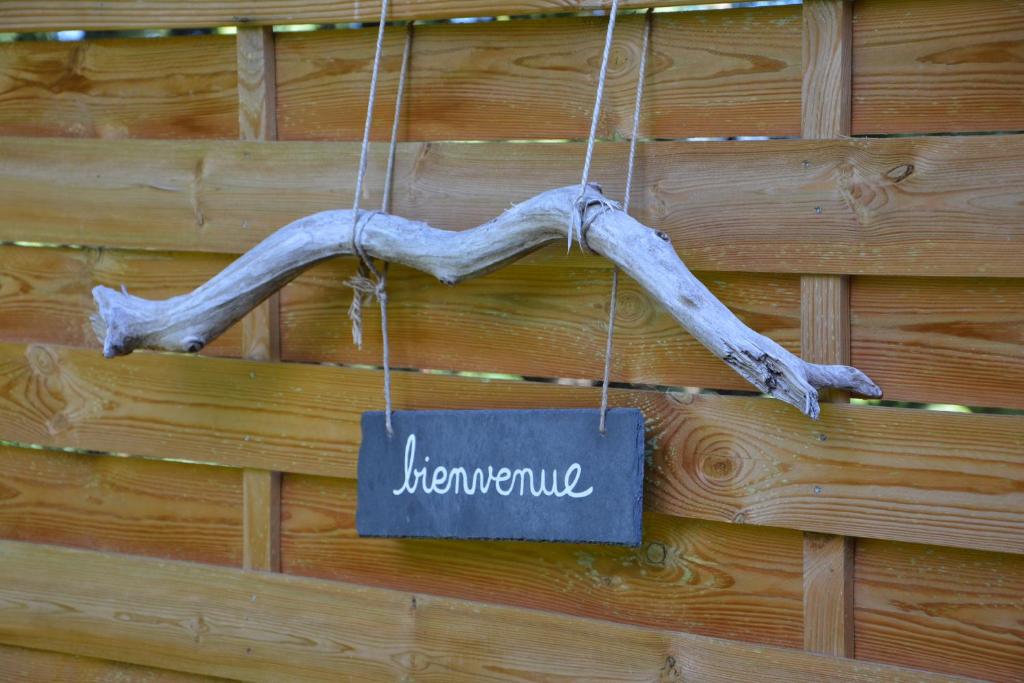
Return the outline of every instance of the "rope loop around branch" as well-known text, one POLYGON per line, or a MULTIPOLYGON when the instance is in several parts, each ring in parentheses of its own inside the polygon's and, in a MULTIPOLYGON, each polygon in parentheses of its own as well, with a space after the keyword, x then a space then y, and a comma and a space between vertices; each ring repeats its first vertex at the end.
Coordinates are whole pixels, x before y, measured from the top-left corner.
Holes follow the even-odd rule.
POLYGON ((362 245, 362 232, 376 214, 389 211, 400 117, 411 50, 414 23, 406 22, 406 33, 395 103, 382 200, 380 211, 372 212, 364 223, 359 207, 363 183, 366 172, 370 133, 385 32, 388 4, 388 0, 381 0, 381 9, 367 105, 367 109, 353 203, 352 251, 360 259, 357 273, 345 283, 353 289, 353 298, 348 313, 352 323, 353 340, 358 348, 362 349, 362 307, 364 296, 374 296, 380 303, 385 405, 385 424, 388 436, 393 435, 392 420, 391 383, 387 313, 386 277, 388 264, 384 262, 383 270, 378 270, 362 245))
POLYGON ((382 295, 386 297, 384 290, 386 284, 381 272, 375 265, 363 246, 362 236, 366 227, 380 211, 366 212, 366 217, 363 221, 363 212, 357 211, 354 220, 351 245, 352 251, 359 261, 357 273, 344 283, 353 289, 353 298, 349 308, 348 314, 352 324, 352 334, 353 342, 361 351, 363 338, 362 333, 362 305, 366 297, 374 297, 380 302, 382 295))
POLYGON ((590 255, 601 255, 591 248, 587 239, 587 235, 593 223, 603 214, 611 210, 620 209, 622 205, 608 198, 587 199, 583 197, 577 199, 574 208, 574 212, 579 214, 579 235, 578 239, 582 249, 590 255), (587 217, 588 210, 594 206, 599 206, 600 210, 587 217))
MULTIPOLYGON (((612 0, 608 15, 608 23, 596 90, 591 122, 581 177, 579 193, 576 200, 577 204, 582 201, 586 193, 592 161, 604 90, 606 82, 611 49, 615 29, 619 0, 612 0)), ((574 210, 568 229, 567 250, 570 250, 574 239, 580 242, 582 230, 582 214, 574 210)))

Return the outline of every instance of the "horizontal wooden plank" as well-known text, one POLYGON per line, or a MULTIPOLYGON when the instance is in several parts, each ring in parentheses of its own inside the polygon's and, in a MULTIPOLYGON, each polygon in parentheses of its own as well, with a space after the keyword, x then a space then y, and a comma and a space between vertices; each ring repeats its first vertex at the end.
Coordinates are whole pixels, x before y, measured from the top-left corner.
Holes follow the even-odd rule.
MULTIPOLYGON (((600 268, 550 268, 540 264, 518 264, 453 288, 443 287, 424 274, 397 266, 389 274, 392 364, 398 366, 598 379, 603 366, 604 329, 609 298, 609 272, 600 268)), ((1024 279, 854 278, 852 291, 854 363, 879 382, 889 399, 1022 408, 1024 379, 1024 279)), ((88 320, 94 309, 90 291, 96 283, 116 287, 128 282, 133 293, 156 298, 187 292, 217 272, 231 260, 226 255, 83 249, 41 249, 4 245, 0 247, 0 341, 99 347, 88 320)), ((660 385, 748 389, 743 380, 696 343, 628 278, 621 281, 612 380, 660 385)), ((355 267, 351 260, 341 259, 317 266, 284 290, 283 329, 286 360, 372 364, 380 363, 379 321, 375 306, 364 311, 367 333, 362 352, 351 344, 345 305, 352 293, 343 284, 355 267)), ((700 273, 713 292, 749 324, 799 354, 798 283, 793 276, 740 273, 700 273)), ((234 326, 202 353, 238 357, 240 347, 239 326, 234 326)))
POLYGON ((886 398, 913 401, 1024 408, 1024 279, 962 279, 853 277, 851 296, 852 324, 852 362, 884 387, 886 398))
MULTIPOLYGON (((1009 277, 1019 276, 1024 254, 1024 136, 689 143, 654 142, 641 145, 634 193, 637 218, 668 233, 690 267, 696 270, 1009 277)), ((0 139, 0 200, 6 208, 0 239, 174 250, 241 252, 286 222, 315 211, 345 206, 349 202, 358 149, 351 143, 283 143, 44 140, 0 139)), ((510 204, 556 185, 576 183, 584 145, 520 144, 406 144, 400 145, 394 212, 450 229, 464 229, 488 221, 510 204)), ((603 182, 610 197, 621 194, 628 144, 598 144, 591 178, 603 182)), ((367 205, 378 200, 385 150, 376 149, 371 162, 367 205)), ((603 259, 581 258, 574 262, 604 264, 603 259)), ((565 250, 546 250, 549 259, 565 250)))
POLYGON ((1020 59, 1024 44, 1024 3, 1018 0, 859 0, 854 4, 853 63, 853 133, 916 133, 1024 130, 1024 60, 1020 59))
MULTIPOLYGON (((100 284, 115 288, 126 285, 132 293, 149 298, 164 298, 188 292, 210 278, 230 262, 229 256, 215 254, 124 251, 107 249, 37 248, 0 244, 0 341, 59 344, 100 349, 102 345, 95 335, 90 320, 95 308, 91 293, 93 287, 100 284)), ((236 324, 203 350, 204 355, 241 356, 241 324, 236 324)))
MULTIPOLYGON (((543 377, 599 378, 602 374, 610 275, 600 268, 550 268, 535 264, 513 266, 453 288, 441 286, 425 274, 395 266, 389 275, 390 362, 399 367, 500 372, 543 377)), ((863 277, 853 280, 853 362, 884 388, 887 399, 1024 409, 1024 279, 877 278, 863 277)), ((620 292, 611 378, 615 381, 661 385, 745 389, 749 386, 687 335, 632 280, 624 278, 620 292)), ((344 283, 356 268, 350 260, 338 260, 318 266, 282 291, 283 354, 287 360, 371 364, 381 363, 378 309, 364 311, 366 334, 362 351, 352 345, 344 304, 352 295, 344 283)), ((793 276, 737 273, 699 273, 712 292, 753 327, 799 354, 799 282, 793 276)))
POLYGON ((855 589, 857 658, 916 666, 955 675, 968 675, 986 680, 1010 682, 1024 680, 1024 637, 1021 630, 1021 616, 1024 612, 1024 557, 984 552, 875 541, 858 541, 855 589))
MULTIPOLYGON (((596 73, 605 41, 606 17, 567 18, 416 27, 401 130, 402 140, 476 140, 586 138, 589 131, 596 73)), ((786 7, 658 14, 653 21, 647 78, 639 134, 659 138, 742 135, 800 135, 800 7, 786 7)), ((282 34, 278 36, 278 114, 281 139, 361 140, 376 37, 376 28, 282 34)), ((623 16, 617 25, 598 136, 626 138, 631 133, 643 21, 642 16, 623 16)), ((397 28, 386 33, 374 140, 390 140, 391 120, 405 31, 397 28)))
POLYGON ((608 546, 510 542, 481 542, 359 538, 355 531, 356 488, 353 480, 287 475, 283 486, 282 555, 284 572, 374 586, 498 603, 734 639, 793 647, 801 647, 801 534, 788 530, 728 525, 649 514, 645 517, 644 545, 637 549, 608 546))
POLYGON ((255 572, 2 541, 0 560, 0 640, 12 645, 46 647, 89 656, 117 656, 135 663, 259 681, 416 678, 437 681, 550 679, 611 680, 691 679, 705 681, 873 681, 886 678, 914 681, 946 680, 933 674, 767 646, 747 644, 517 608, 427 596, 263 572, 255 572))
POLYGON ((647 506, 676 515, 778 526, 845 535, 913 541, 1024 553, 1024 485, 1024 417, 979 415, 900 409, 871 409, 837 404, 823 409, 823 418, 818 424, 768 400, 720 399, 712 401, 699 397, 686 408, 670 415, 659 427, 671 436, 671 446, 655 449, 653 471, 648 473, 647 506))
MULTIPOLYGON (((320 24, 378 21, 380 13, 380 3, 343 0, 335 2, 312 2, 305 0, 194 0, 184 6, 175 0, 54 0, 0 0, 0 31, 33 31, 70 29, 191 28, 231 25, 320 24)), ((608 0, 395 0, 389 6, 388 19, 435 19, 570 12, 604 9, 611 5, 608 0)), ((620 9, 704 4, 704 0, 621 0, 620 9)))
POLYGON ((90 40, 81 42, 23 41, 0 44, 0 135, 105 138, 238 138, 238 125, 234 39, 229 36, 185 36, 157 40, 149 39, 90 40))
POLYGON ((226 683, 226 679, 210 677, 111 661, 32 649, 0 645, 0 678, 9 683, 31 683, 41 681, 74 681, 78 683, 119 683, 127 681, 134 683, 226 683))
MULTIPOLYGON (((551 268, 538 265, 514 265, 455 287, 441 286, 431 276, 395 265, 388 274, 390 359, 393 366, 519 374, 536 377, 601 378, 603 369, 611 274, 604 268, 551 268)), ((624 275, 620 280, 611 381, 674 386, 696 386, 746 390, 751 386, 691 337, 633 281, 624 275)), ((282 291, 282 357, 289 360, 379 365, 382 357, 378 307, 367 307, 364 313, 364 341, 362 351, 351 343, 350 324, 345 310, 352 291, 343 284, 356 270, 352 259, 339 259, 318 266, 282 291)), ((799 354, 799 282, 796 276, 728 273, 708 273, 700 275, 712 291, 748 324, 799 354)))
MULTIPOLYGON (((619 390, 611 392, 612 405, 638 406, 645 413, 654 462, 648 473, 648 510, 677 515, 844 534, 1024 552, 1021 523, 1024 512, 1024 416, 971 415, 844 405, 825 406, 821 422, 811 421, 784 404, 770 400, 619 390)), ((110 362, 94 351, 37 345, 0 344, 0 438, 30 443, 196 460, 234 466, 354 478, 361 412, 381 408, 383 401, 380 372, 299 364, 273 364, 142 352, 110 362)), ((402 372, 393 377, 394 406, 401 409, 462 408, 591 407, 598 404, 598 390, 530 382, 492 381, 402 372)))
POLYGON ((48 543, 185 560, 240 566, 242 557, 242 473, 231 469, 0 446, 4 474, 0 490, 0 538, 48 543))
MULTIPOLYGON (((378 372, 297 364, 274 364, 252 361, 225 361, 210 365, 211 358, 145 353, 110 361, 95 351, 40 345, 0 344, 0 438, 20 442, 130 454, 147 457, 170 457, 237 467, 348 477, 355 477, 361 412, 382 407, 383 397, 378 372)), ((510 407, 533 407, 541 396, 549 396, 558 404, 594 405, 594 392, 575 392, 572 387, 551 387, 515 382, 485 384, 465 379, 401 373, 394 378, 395 406, 470 406, 490 395, 489 403, 510 407), (461 402, 450 390, 464 393, 461 402)))

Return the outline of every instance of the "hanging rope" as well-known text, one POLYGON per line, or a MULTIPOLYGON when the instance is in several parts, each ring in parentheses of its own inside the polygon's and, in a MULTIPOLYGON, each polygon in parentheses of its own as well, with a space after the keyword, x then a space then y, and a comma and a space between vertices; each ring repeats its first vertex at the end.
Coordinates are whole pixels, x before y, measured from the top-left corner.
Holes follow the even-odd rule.
POLYGON ((583 219, 586 208, 584 200, 591 165, 604 90, 607 77, 607 73, 618 8, 618 0, 612 0, 611 7, 609 11, 609 19, 599 75, 583 168, 579 193, 574 202, 574 208, 568 232, 567 250, 571 248, 574 236, 583 247, 583 219))
POLYGON ((359 207, 366 170, 373 110, 382 51, 388 0, 382 0, 381 13, 372 72, 365 124, 353 204, 353 226, 352 249, 359 259, 358 273, 345 283, 353 289, 353 298, 349 309, 354 343, 361 349, 362 345, 362 301, 365 296, 375 297, 379 302, 381 314, 382 348, 382 360, 384 376, 385 424, 389 436, 393 434, 392 420, 391 383, 389 356, 389 340, 387 322, 387 299, 386 286, 388 265, 385 261, 380 271, 362 247, 362 232, 375 214, 389 212, 400 116, 411 49, 412 33, 412 22, 407 23, 405 41, 396 95, 394 112, 381 207, 380 212, 373 212, 362 222, 359 207))
MULTIPOLYGON (((652 9, 646 11, 643 31, 637 84, 636 88, 625 191, 622 208, 628 214, 631 196, 642 100, 645 83, 648 51, 652 19, 652 9)), ((608 406, 609 379, 613 344, 614 327, 616 315, 619 274, 618 266, 614 266, 613 271, 608 328, 603 375, 599 429, 602 434, 606 432, 606 417, 608 406)))
POLYGON ((411 52, 413 33, 413 24, 410 20, 406 25, 405 39, 397 89, 391 134, 381 206, 381 212, 390 213, 391 208, 390 203, 393 181, 393 176, 400 118, 402 107, 411 52))

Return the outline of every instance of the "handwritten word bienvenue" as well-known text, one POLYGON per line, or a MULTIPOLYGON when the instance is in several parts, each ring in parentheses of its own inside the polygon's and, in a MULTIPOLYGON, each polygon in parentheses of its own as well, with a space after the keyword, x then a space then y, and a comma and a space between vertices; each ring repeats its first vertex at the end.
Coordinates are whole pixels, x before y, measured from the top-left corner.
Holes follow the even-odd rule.
MULTIPOLYGON (((495 471, 494 466, 487 466, 485 475, 483 467, 474 468, 471 473, 464 467, 447 467, 435 464, 432 474, 428 477, 428 466, 415 468, 416 435, 411 433, 406 442, 404 456, 404 481, 401 487, 392 491, 395 496, 405 493, 414 494, 418 489, 427 494, 445 495, 450 491, 467 495, 486 494, 492 487, 499 496, 511 496, 515 491, 518 483, 518 495, 546 496, 580 498, 590 496, 594 487, 581 491, 575 490, 583 470, 579 463, 572 463, 565 471, 560 486, 557 469, 551 469, 549 485, 546 481, 548 473, 542 468, 537 476, 532 468, 512 469, 504 466, 495 471)), ((424 461, 429 462, 430 458, 426 457, 424 461)))

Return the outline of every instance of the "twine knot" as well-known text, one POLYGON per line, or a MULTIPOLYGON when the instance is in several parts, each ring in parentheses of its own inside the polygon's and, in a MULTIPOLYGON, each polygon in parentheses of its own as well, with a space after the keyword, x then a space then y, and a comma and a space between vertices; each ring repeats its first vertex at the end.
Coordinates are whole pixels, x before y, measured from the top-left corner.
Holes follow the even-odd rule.
POLYGON ((347 313, 352 325, 352 336, 353 342, 361 351, 363 338, 362 331, 362 305, 367 298, 375 299, 383 305, 387 304, 386 281, 386 275, 379 273, 374 274, 367 268, 365 263, 361 261, 357 273, 343 283, 353 289, 353 298, 347 313))

